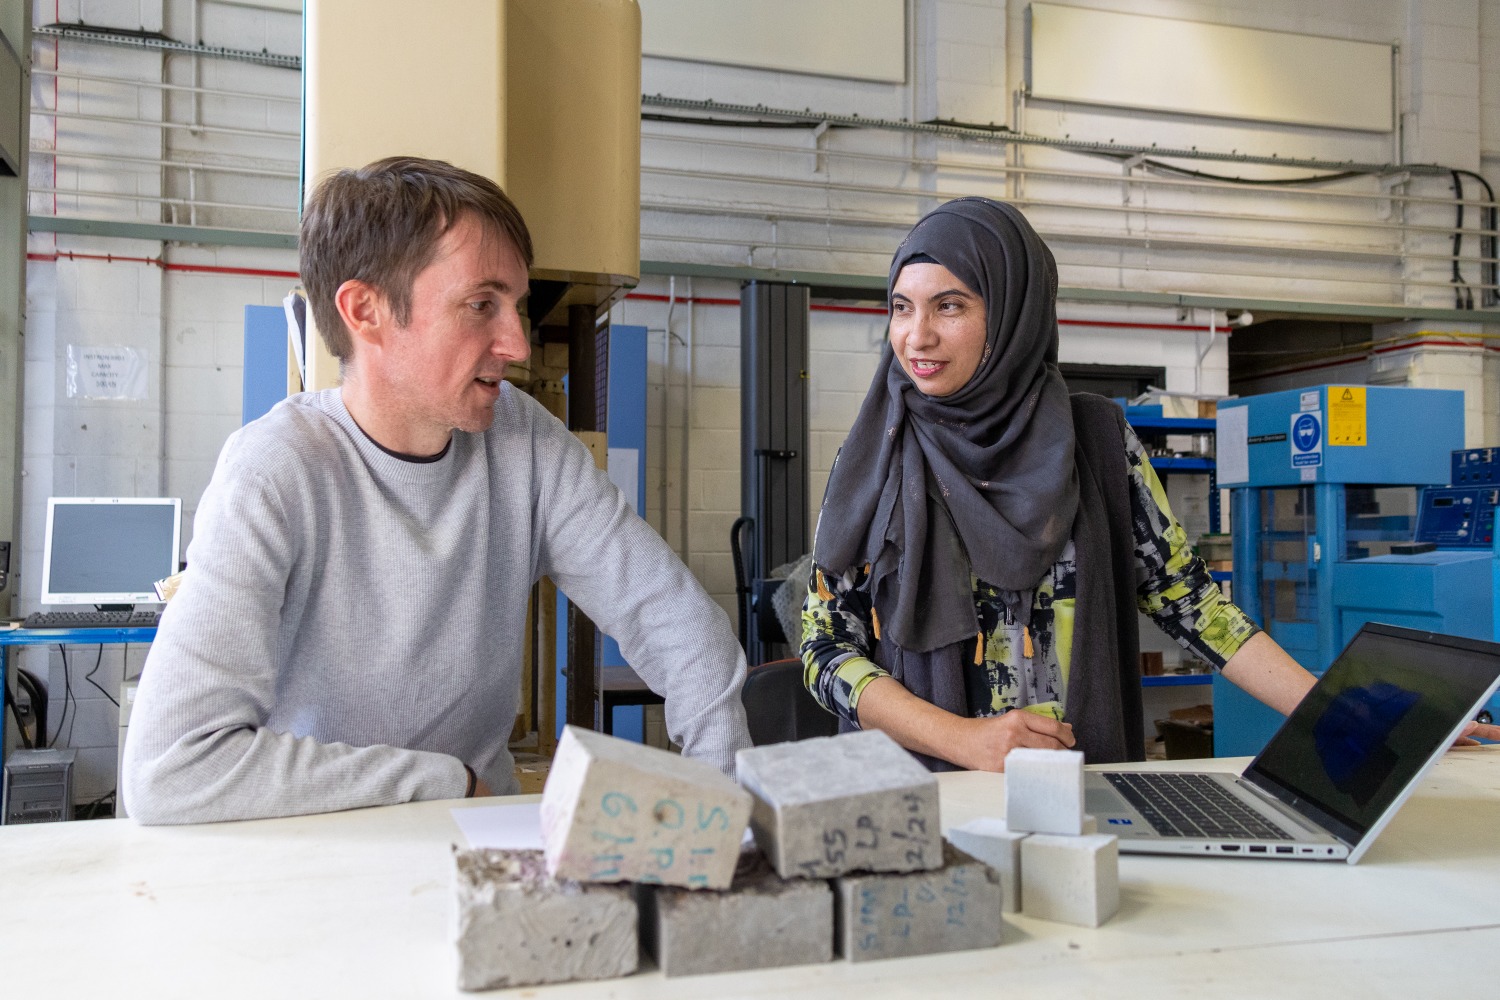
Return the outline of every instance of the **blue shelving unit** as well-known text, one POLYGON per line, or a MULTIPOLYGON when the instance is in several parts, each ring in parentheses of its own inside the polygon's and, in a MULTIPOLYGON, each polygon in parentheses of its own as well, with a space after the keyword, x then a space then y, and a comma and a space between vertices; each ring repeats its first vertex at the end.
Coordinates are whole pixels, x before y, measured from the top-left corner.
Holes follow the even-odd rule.
POLYGON ((1213 674, 1203 673, 1205 674, 1190 674, 1146 676, 1142 677, 1142 686, 1147 687, 1171 687, 1208 685, 1212 683, 1213 674))
MULTIPOLYGON (((6 688, 11 651, 14 647, 45 645, 111 645, 141 643, 149 643, 154 640, 158 629, 154 627, 138 628, 26 629, 0 630, 0 691, 6 688)), ((0 768, 3 768, 4 741, 0 738, 0 768)), ((8 714, 0 717, 0 728, 6 724, 8 714)))

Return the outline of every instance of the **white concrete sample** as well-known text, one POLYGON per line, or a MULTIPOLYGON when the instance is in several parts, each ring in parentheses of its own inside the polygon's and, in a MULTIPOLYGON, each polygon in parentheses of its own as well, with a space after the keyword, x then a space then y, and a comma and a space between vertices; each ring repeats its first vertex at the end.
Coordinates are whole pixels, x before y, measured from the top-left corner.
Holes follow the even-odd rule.
POLYGON ((945 843, 943 868, 933 871, 848 875, 834 881, 837 911, 836 942, 840 954, 850 962, 858 962, 988 947, 1000 945, 1002 932, 1001 891, 998 876, 988 865, 945 843))
POLYGON ((992 868, 999 878, 1003 912, 1010 913, 1020 912, 1021 900, 1020 889, 1022 874, 1020 844, 1029 834, 1010 831, 1002 819, 983 817, 951 829, 946 834, 948 840, 956 847, 992 868))
POLYGON ((723 890, 732 880, 751 806, 751 795, 713 766, 659 749, 569 726, 561 739, 541 798, 540 819, 548 871, 554 876, 592 882, 629 881, 723 890))
POLYGON ((1083 832, 1084 801, 1083 770, 1084 755, 1077 751, 1019 748, 1011 751, 1005 758, 1005 816, 1007 828, 1014 832, 1078 835, 1083 832))
POLYGON ((886 734, 872 730, 740 750, 736 757, 738 779, 755 797, 750 823, 757 842, 781 877, 831 878, 853 871, 911 871, 937 868, 942 862, 937 781, 933 775, 886 734))
POLYGON ((641 897, 643 942, 665 976, 691 975, 829 962, 833 953, 834 904, 831 884, 822 880, 780 878, 756 848, 746 851, 731 887, 723 891, 694 891, 666 886, 646 888, 641 897))
POLYGON ((1089 927, 1098 927, 1115 915, 1119 906, 1118 842, 1116 836, 1095 834, 1075 837, 1037 834, 1027 837, 1021 844, 1022 866, 1022 911, 1026 916, 1089 927))
POLYGON ((459 988, 471 990, 618 977, 632 974, 638 966, 638 910, 631 887, 590 885, 554 879, 547 875, 541 851, 455 850, 459 988))

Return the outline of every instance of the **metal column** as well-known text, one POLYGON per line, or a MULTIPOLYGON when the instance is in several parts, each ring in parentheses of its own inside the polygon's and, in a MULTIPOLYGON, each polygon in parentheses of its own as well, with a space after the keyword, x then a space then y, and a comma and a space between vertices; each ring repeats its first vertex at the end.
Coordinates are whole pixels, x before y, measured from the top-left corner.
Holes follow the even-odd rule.
MULTIPOLYGON (((568 309, 569 353, 568 397, 568 427, 576 431, 606 431, 608 328, 597 326, 593 305, 570 305, 568 309)), ((567 607, 567 724, 595 730, 600 729, 598 690, 599 644, 597 626, 570 600, 567 607)))
POLYGON ((775 584, 763 582, 771 570, 798 559, 809 551, 807 386, 809 289, 805 286, 752 281, 741 286, 741 354, 742 514, 754 520, 744 568, 752 589, 746 652, 751 665, 794 654, 793 648, 785 642, 768 597, 775 584))

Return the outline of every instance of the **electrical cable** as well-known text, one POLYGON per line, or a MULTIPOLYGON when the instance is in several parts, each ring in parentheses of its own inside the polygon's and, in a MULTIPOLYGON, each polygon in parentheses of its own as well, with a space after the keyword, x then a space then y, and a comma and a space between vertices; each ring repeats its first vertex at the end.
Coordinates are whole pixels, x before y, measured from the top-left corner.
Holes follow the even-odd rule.
MULTIPOLYGON (((664 123, 706 125, 711 127, 814 130, 819 126, 819 122, 805 121, 735 120, 709 117, 682 116, 642 111, 640 120, 664 123)), ((846 128, 851 126, 830 124, 829 128, 846 128)))
POLYGON ((1465 214, 1463 201, 1464 197, 1463 183, 1458 170, 1450 170, 1454 188, 1456 216, 1455 230, 1452 236, 1453 252, 1451 283, 1455 286, 1455 309, 1470 310, 1474 308, 1472 292, 1462 275, 1459 259, 1462 246, 1462 230, 1465 214))
POLYGON ((69 727, 68 736, 63 745, 67 747, 71 744, 72 727, 76 722, 77 709, 76 700, 72 690, 70 672, 65 645, 60 643, 59 650, 62 656, 64 668, 65 694, 62 714, 59 719, 56 731, 47 748, 55 747, 65 725, 69 727), (69 706, 73 709, 71 722, 69 718, 69 706))
MULTIPOLYGON (((1291 186, 1329 182, 1368 175, 1367 171, 1353 170, 1289 178, 1248 178, 1218 174, 1175 166, 1162 161, 1147 158, 1140 162, 1154 170, 1202 179, 1254 186, 1291 186)), ((795 129, 812 130, 826 124, 829 130, 856 128, 849 124, 831 122, 730 119, 677 115, 643 111, 640 116, 643 121, 731 128, 795 129)), ((1001 136, 1018 134, 1009 126, 993 123, 980 124, 945 118, 924 119, 920 124, 985 133, 1001 136)), ((1093 155, 1120 162, 1130 159, 1132 154, 1080 151, 1087 155, 1093 155)))
MULTIPOLYGON (((1144 158, 1139 163, 1151 170, 1202 179, 1253 186, 1292 186, 1330 182, 1369 175, 1361 171, 1345 171, 1288 178, 1249 178, 1225 175, 1176 166, 1159 160, 1144 158)), ((1123 163, 1131 159, 1130 155, 1099 152, 1090 154, 1123 163)))
MULTIPOLYGON (((1481 264, 1482 284, 1490 286, 1500 285, 1500 261, 1495 260, 1500 252, 1500 207, 1496 207, 1494 190, 1488 180, 1478 173, 1464 169, 1457 169, 1453 174, 1471 177, 1484 188, 1489 206, 1481 210, 1481 226, 1486 232, 1480 238, 1480 256, 1488 261, 1481 264)), ((1481 291, 1481 303, 1487 307, 1500 304, 1500 289, 1489 287, 1481 291)))
POLYGON ((33 719, 33 730, 35 735, 32 741, 33 748, 45 747, 49 713, 47 692, 38 679, 27 670, 18 667, 15 671, 15 680, 17 688, 24 689, 30 700, 33 719))
POLYGON ((33 744, 22 721, 14 698, 7 686, 4 692, 4 703, 9 708, 15 723, 17 732, 20 738, 23 749, 34 749, 33 744))
POLYGON ((120 706, 119 701, 97 683, 93 678, 100 666, 104 646, 101 642, 99 646, 99 651, 96 657, 96 664, 84 678, 119 709, 120 706))
MULTIPOLYGON (((100 809, 105 802, 116 797, 119 789, 114 788, 93 800, 75 807, 75 820, 87 820, 99 818, 100 809)), ((113 805, 110 810, 110 815, 114 815, 115 809, 113 805)))

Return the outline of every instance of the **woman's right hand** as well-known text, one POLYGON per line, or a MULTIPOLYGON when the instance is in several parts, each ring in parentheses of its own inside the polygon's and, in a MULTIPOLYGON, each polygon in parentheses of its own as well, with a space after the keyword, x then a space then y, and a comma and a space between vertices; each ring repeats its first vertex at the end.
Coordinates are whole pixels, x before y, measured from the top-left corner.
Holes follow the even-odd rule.
POLYGON ((970 769, 1003 772, 1005 768, 1005 758, 1012 749, 1019 747, 1058 750, 1071 749, 1076 742, 1071 725, 1033 712, 1015 709, 996 716, 965 719, 965 760, 955 762, 970 769))

